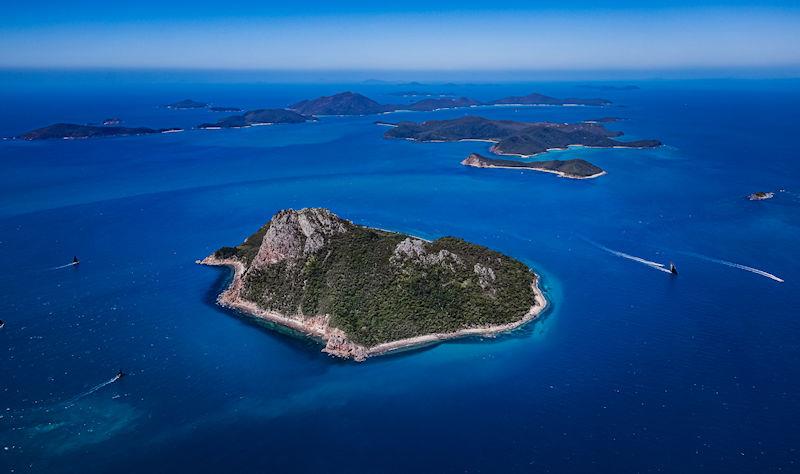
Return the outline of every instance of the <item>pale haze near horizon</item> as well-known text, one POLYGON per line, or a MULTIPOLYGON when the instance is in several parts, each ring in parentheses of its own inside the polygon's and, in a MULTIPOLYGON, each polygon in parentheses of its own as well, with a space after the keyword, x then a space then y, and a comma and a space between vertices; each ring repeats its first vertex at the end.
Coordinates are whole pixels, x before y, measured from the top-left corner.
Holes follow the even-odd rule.
POLYGON ((797 68, 800 64, 800 12, 790 9, 710 8, 652 10, 509 12, 454 12, 415 14, 406 13, 287 16, 278 18, 178 19, 108 22, 95 21, 47 24, 3 25, 0 66, 10 68, 174 68, 305 70, 350 70, 354 69, 391 70, 620 70, 714 68, 797 68))

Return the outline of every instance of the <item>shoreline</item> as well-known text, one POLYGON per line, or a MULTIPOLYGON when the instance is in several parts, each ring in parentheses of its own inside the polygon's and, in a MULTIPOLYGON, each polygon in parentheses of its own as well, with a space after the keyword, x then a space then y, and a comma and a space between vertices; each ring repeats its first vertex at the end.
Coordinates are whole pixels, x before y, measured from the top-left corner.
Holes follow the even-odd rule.
POLYGON ((528 170, 548 173, 557 175, 557 176, 568 179, 575 179, 580 180, 593 179, 607 174, 606 171, 587 176, 581 176, 571 175, 560 171, 541 168, 520 166, 520 167, 507 166, 489 165, 478 166, 474 165, 466 164, 462 162, 462 166, 472 167, 482 169, 499 169, 522 170, 528 170))
POLYGON ((499 325, 461 329, 450 333, 434 333, 382 343, 370 348, 350 341, 342 330, 330 326, 330 315, 317 315, 297 318, 266 310, 254 303, 241 298, 242 282, 241 277, 245 271, 244 263, 234 259, 219 259, 212 254, 202 260, 196 260, 197 264, 211 266, 225 266, 233 270, 234 274, 230 284, 217 298, 217 302, 220 306, 240 311, 248 315, 268 321, 288 328, 325 343, 322 351, 333 356, 362 362, 369 357, 382 355, 421 347, 459 338, 475 336, 492 337, 502 333, 509 332, 537 319, 549 306, 549 302, 539 286, 540 276, 532 271, 533 279, 531 286, 534 293, 534 302, 530 309, 519 320, 499 325))
MULTIPOLYGON (((569 151, 576 148, 597 149, 631 149, 642 150, 661 147, 660 146, 654 147, 636 147, 632 146, 616 145, 608 147, 576 144, 571 144, 564 147, 557 147, 549 148, 543 151, 531 154, 525 154, 505 152, 496 146, 501 142, 497 139, 480 139, 466 138, 454 140, 422 140, 411 137, 402 138, 388 137, 390 139, 401 139, 421 143, 449 143, 472 142, 481 142, 494 144, 489 148, 489 152, 499 156, 513 156, 521 158, 531 158, 544 155, 554 151, 569 151)), ((392 125, 395 127, 398 125, 392 125)))

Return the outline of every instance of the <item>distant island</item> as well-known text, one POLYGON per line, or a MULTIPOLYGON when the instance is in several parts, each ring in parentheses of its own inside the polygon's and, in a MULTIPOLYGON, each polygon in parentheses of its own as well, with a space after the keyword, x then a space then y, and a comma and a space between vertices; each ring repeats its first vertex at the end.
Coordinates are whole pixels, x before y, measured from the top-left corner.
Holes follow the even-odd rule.
POLYGON ((513 96, 495 100, 486 103, 492 105, 561 105, 559 106, 571 105, 605 106, 611 103, 609 100, 597 98, 590 98, 586 99, 578 98, 569 98, 561 99, 535 93, 524 96, 513 96))
POLYGON ((178 132, 183 130, 178 128, 155 129, 143 127, 134 128, 114 126, 99 126, 64 123, 58 123, 24 133, 16 138, 26 140, 69 139, 75 139, 130 136, 178 132))
POLYGON ((540 105, 563 106, 574 105, 597 106, 604 106, 612 103, 606 99, 592 98, 585 99, 579 98, 571 98, 561 99, 535 93, 524 96, 517 96, 507 97, 487 102, 483 102, 466 97, 454 98, 437 98, 425 99, 408 104, 382 104, 363 95, 348 91, 329 96, 325 96, 296 103, 287 108, 304 115, 369 115, 408 110, 417 111, 430 111, 444 109, 480 106, 533 106, 540 105))
POLYGON ((211 111, 216 112, 230 112, 232 113, 237 112, 241 112, 242 110, 241 108, 235 107, 214 106, 210 106, 207 108, 211 111))
POLYGON ((314 118, 302 115, 296 112, 284 109, 259 109, 246 112, 246 114, 231 116, 214 123, 205 123, 198 126, 198 128, 205 129, 238 128, 243 128, 260 125, 295 123, 301 123, 314 120, 314 118))
POLYGON ((385 138, 398 138, 426 142, 481 141, 493 143, 491 150, 495 154, 529 157, 555 149, 566 149, 571 146, 578 146, 608 148, 648 148, 660 146, 661 142, 654 140, 642 140, 626 142, 619 141, 611 138, 621 136, 621 132, 611 131, 598 124, 582 123, 570 124, 543 122, 518 122, 506 120, 492 120, 475 116, 468 116, 450 120, 435 120, 418 123, 412 122, 401 122, 384 133, 385 138))
POLYGON ((472 153, 465 159, 461 163, 462 165, 481 168, 527 169, 536 171, 552 173, 562 177, 576 179, 589 179, 598 177, 604 175, 605 171, 598 167, 582 159, 560 160, 554 160, 531 162, 524 162, 512 160, 496 159, 488 158, 476 153, 472 153))
POLYGON ((301 101, 288 107, 288 109, 303 115, 369 115, 387 112, 395 110, 393 106, 383 105, 367 97, 360 94, 347 91, 330 96, 325 96, 314 99, 301 101))
POLYGON ((537 284, 538 276, 519 261, 484 247, 452 237, 444 237, 431 242, 407 235, 357 225, 321 208, 280 211, 265 225, 236 247, 223 247, 198 263, 231 267, 235 271, 231 285, 217 298, 220 304, 298 331, 325 343, 323 351, 335 356, 363 361, 368 357, 417 346, 465 336, 496 334, 514 329, 536 318, 548 304, 537 284))
POLYGON ((214 106, 207 103, 195 101, 190 99, 186 99, 177 102, 165 105, 164 107, 169 109, 178 110, 207 109, 216 112, 241 112, 243 109, 236 107, 214 106))
POLYGON ((425 99, 405 106, 397 105, 395 110, 428 111, 432 111, 436 110, 476 106, 481 104, 479 101, 465 97, 461 97, 459 98, 437 98, 425 99))
POLYGON ((609 116, 607 117, 603 117, 595 118, 584 120, 584 123, 614 123, 620 121, 624 119, 617 117, 609 116))
POLYGON ((200 109, 209 107, 209 104, 192 100, 190 99, 186 99, 177 102, 165 105, 164 107, 170 109, 200 109))
POLYGON ((756 192, 749 195, 748 199, 752 201, 756 201, 767 200, 773 198, 775 194, 774 192, 756 192))
POLYGON ((441 97, 454 96, 454 93, 438 91, 440 92, 413 91, 401 91, 392 93, 389 95, 404 97, 441 97))
POLYGON ((634 85, 623 85, 619 86, 615 85, 589 84, 579 85, 580 88, 589 89, 611 91, 624 91, 639 90, 641 87, 634 85))

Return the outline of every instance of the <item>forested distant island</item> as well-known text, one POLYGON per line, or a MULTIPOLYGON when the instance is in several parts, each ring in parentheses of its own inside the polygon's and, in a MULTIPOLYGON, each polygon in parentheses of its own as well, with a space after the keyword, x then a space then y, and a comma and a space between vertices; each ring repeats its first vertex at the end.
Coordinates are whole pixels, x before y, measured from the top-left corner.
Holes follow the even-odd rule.
POLYGON ((96 126, 66 123, 58 123, 30 131, 15 138, 26 140, 75 139, 129 136, 176 132, 181 131, 181 128, 167 128, 157 129, 142 127, 96 126))
POLYGON ((165 105, 164 107, 169 109, 180 110, 207 109, 216 112, 240 112, 243 110, 237 107, 215 106, 207 103, 195 101, 190 99, 186 99, 177 102, 165 105))
POLYGON ((485 102, 480 101, 466 97, 454 98, 437 98, 425 99, 408 104, 382 104, 363 95, 348 91, 329 96, 325 96, 299 102, 287 107, 303 115, 368 115, 386 113, 404 110, 421 111, 480 106, 562 106, 573 105, 596 106, 605 106, 611 104, 609 100, 597 98, 571 98, 561 99, 540 94, 534 93, 524 96, 512 96, 485 102))
POLYGON ((586 84, 578 86, 581 88, 588 89, 610 91, 625 91, 640 90, 640 87, 635 85, 614 85, 592 84, 586 84))
POLYGON ((400 91, 389 94, 391 95, 410 98, 417 97, 442 97, 453 96, 456 94, 449 92, 444 92, 440 91, 438 92, 416 91, 400 91))
POLYGON ((625 142, 611 138, 621 136, 622 132, 608 130, 601 125, 593 123, 579 123, 571 124, 544 122, 519 122, 507 120, 492 120, 475 116, 467 116, 462 118, 447 120, 433 120, 419 123, 413 122, 401 122, 384 133, 385 138, 399 138, 423 142, 482 141, 493 143, 492 150, 496 154, 528 157, 554 149, 565 149, 570 146, 636 148, 647 148, 660 146, 661 142, 654 140, 641 140, 625 142))
POLYGON ((289 109, 304 115, 368 115, 389 112, 395 110, 394 106, 388 105, 383 105, 367 97, 360 94, 347 91, 330 96, 325 96, 314 99, 300 101, 288 107, 289 109))
POLYGON ((554 160, 527 162, 513 160, 497 159, 488 158, 476 153, 472 153, 465 159, 460 164, 472 167, 485 168, 524 169, 552 173, 562 177, 576 179, 589 179, 598 177, 605 174, 604 170, 582 159, 558 160, 554 160))
POLYGON ((507 97, 488 102, 486 103, 490 105, 577 105, 598 106, 610 105, 611 101, 599 98, 569 98, 561 99, 535 93, 524 96, 515 96, 507 97))
POLYGON ((243 128, 253 126, 275 124, 300 123, 316 120, 315 118, 302 115, 290 110, 282 109, 260 109, 248 111, 241 115, 231 116, 214 123, 205 123, 198 126, 198 128, 205 129, 234 128, 243 128))
POLYGON ((469 335, 488 335, 511 330, 533 319, 542 312, 547 303, 537 284, 538 276, 519 261, 484 247, 450 236, 430 242, 407 235, 357 225, 321 208, 280 211, 264 226, 238 246, 221 248, 199 263, 233 267, 234 279, 218 300, 221 305, 294 329, 324 342, 324 351, 336 356, 358 360, 401 349, 469 335))

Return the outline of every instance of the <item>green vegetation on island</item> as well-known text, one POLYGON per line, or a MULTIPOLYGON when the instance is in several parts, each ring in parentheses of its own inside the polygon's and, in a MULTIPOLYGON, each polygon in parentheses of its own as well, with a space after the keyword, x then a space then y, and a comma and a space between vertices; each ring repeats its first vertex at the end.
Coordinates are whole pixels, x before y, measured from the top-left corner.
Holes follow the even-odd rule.
POLYGON ((553 173, 563 177, 577 179, 586 179, 598 177, 606 173, 604 170, 582 159, 558 160, 552 160, 528 162, 521 161, 489 158, 473 153, 460 163, 466 166, 481 168, 497 168, 520 169, 527 169, 545 172, 553 173))
POLYGON ((329 316, 328 327, 344 334, 332 349, 329 335, 327 351, 338 355, 358 357, 352 354, 352 345, 359 347, 362 352, 385 343, 428 335, 455 333, 459 331, 518 323, 531 313, 533 307, 544 305, 535 291, 536 275, 522 263, 490 249, 452 237, 445 237, 429 242, 406 235, 360 226, 338 217, 327 209, 282 210, 268 223, 237 247, 223 247, 203 262, 209 264, 242 266, 227 294, 231 306, 245 308, 253 303, 262 310, 276 313, 301 322, 325 315, 329 316), (342 351, 342 344, 350 348, 342 351))
POLYGON ((70 139, 98 138, 111 137, 144 135, 174 132, 182 130, 177 128, 159 129, 140 127, 135 128, 115 126, 99 126, 63 123, 58 123, 24 133, 17 138, 27 140, 70 139))
POLYGON ((198 128, 205 129, 228 128, 242 128, 259 125, 295 123, 302 123, 316 119, 305 116, 289 110, 283 109, 260 109, 248 111, 241 115, 230 116, 214 123, 205 123, 198 126, 198 128))

